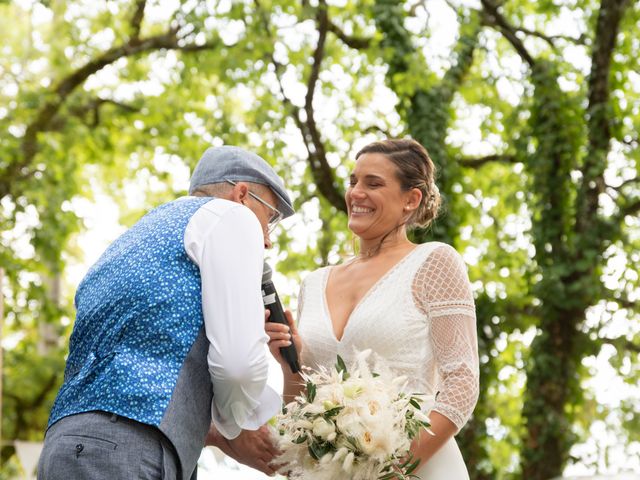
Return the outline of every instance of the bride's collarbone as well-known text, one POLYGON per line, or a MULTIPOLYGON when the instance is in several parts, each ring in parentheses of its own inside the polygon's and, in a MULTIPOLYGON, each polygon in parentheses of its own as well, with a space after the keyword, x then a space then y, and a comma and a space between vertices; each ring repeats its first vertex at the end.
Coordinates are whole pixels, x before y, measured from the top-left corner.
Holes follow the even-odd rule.
POLYGON ((334 267, 329 278, 329 282, 346 287, 352 286, 356 287, 364 285, 373 285, 383 277, 401 261, 405 257, 396 255, 391 257, 374 258, 362 260, 356 259, 350 262, 340 265, 334 267))
POLYGON ((373 289, 383 281, 395 268, 401 262, 411 254, 416 247, 402 250, 387 255, 383 254, 375 257, 362 259, 357 258, 344 264, 333 267, 329 272, 325 289, 325 297, 328 310, 336 337, 341 338, 353 313, 373 289))
POLYGON ((366 292, 371 285, 377 281, 377 271, 369 268, 364 268, 355 266, 344 266, 336 267, 330 276, 327 285, 327 293, 330 293, 332 297, 337 297, 343 302, 355 299, 357 304, 357 298, 366 292))
POLYGON ((326 290, 327 299, 332 306, 331 310, 339 310, 345 312, 351 312, 371 289, 374 285, 378 283, 397 262, 381 262, 376 265, 372 263, 367 265, 359 265, 355 264, 347 264, 334 267, 328 279, 326 290))

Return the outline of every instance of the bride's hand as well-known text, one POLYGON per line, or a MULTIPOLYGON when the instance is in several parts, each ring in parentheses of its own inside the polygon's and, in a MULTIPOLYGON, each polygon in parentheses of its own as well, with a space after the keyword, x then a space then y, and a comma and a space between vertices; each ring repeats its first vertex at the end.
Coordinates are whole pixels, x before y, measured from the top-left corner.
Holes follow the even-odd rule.
POLYGON ((281 366, 284 372, 290 372, 289 366, 283 358, 280 352, 280 348, 289 346, 293 340, 299 359, 302 352, 302 342, 294 322, 292 314, 289 310, 285 310, 285 316, 289 325, 273 322, 269 322, 268 319, 270 314, 269 310, 265 310, 265 331, 269 337, 269 346, 271 353, 281 366))

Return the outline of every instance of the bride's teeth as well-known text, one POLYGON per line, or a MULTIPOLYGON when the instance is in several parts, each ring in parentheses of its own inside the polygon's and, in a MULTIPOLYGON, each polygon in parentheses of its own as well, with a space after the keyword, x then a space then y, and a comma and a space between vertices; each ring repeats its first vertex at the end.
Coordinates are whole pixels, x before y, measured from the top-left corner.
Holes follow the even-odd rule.
POLYGON ((352 206, 352 213, 368 213, 372 212, 372 209, 361 207, 352 206))

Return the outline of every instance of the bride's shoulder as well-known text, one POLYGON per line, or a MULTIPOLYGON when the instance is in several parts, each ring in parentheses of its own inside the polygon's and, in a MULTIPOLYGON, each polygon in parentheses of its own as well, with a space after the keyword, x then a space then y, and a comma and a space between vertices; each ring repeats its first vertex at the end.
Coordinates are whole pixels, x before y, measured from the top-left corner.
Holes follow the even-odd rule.
POLYGON ((316 283, 323 284, 330 272, 335 271, 339 271, 347 265, 352 262, 353 258, 348 258, 334 265, 328 265, 320 267, 312 271, 305 276, 304 275, 303 282, 306 283, 316 283))
POLYGON ((457 263, 462 262, 462 256, 454 247, 446 243, 437 241, 422 243, 418 246, 422 251, 424 255, 423 258, 423 263, 432 263, 436 262, 443 263, 457 263))
POLYGON ((426 242, 418 245, 417 247, 425 251, 432 252, 437 250, 441 252, 447 251, 452 252, 457 252, 457 250, 452 246, 446 243, 438 241, 429 241, 431 242, 426 242))
POLYGON ((312 281, 323 278, 323 277, 331 266, 324 266, 316 269, 308 273, 303 279, 304 282, 312 281))

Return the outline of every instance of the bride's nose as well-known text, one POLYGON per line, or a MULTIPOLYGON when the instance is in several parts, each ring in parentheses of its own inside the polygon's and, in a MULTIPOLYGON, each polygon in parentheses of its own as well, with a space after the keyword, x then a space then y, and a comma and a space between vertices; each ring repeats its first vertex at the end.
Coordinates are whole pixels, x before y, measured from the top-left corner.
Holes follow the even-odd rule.
POLYGON ((357 199, 361 199, 365 197, 366 195, 359 183, 355 184, 351 188, 349 193, 351 197, 357 199))

